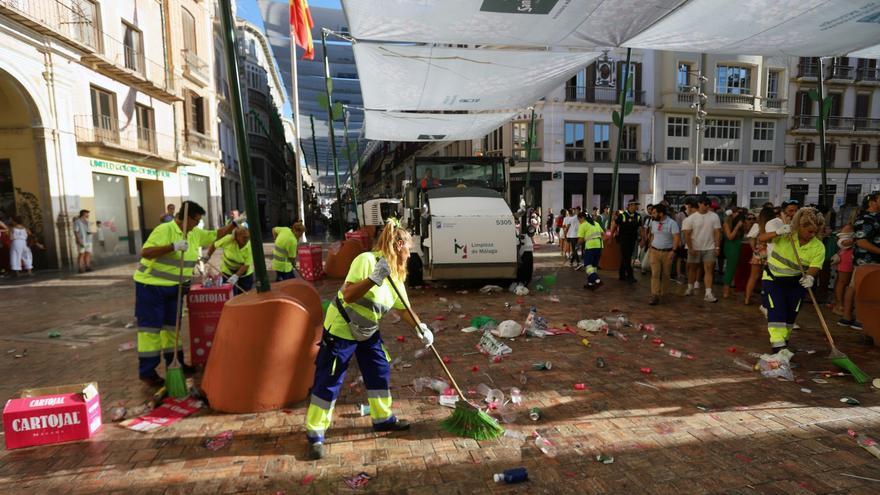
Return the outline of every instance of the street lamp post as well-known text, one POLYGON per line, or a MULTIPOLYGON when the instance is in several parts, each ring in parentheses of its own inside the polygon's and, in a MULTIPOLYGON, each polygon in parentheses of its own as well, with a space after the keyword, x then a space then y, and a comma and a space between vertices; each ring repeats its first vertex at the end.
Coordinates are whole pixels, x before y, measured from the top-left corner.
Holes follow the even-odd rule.
POLYGON ((706 77, 702 75, 702 70, 697 71, 688 71, 689 74, 695 74, 697 77, 697 84, 691 87, 690 91, 695 97, 691 107, 695 111, 694 122, 696 147, 694 159, 693 184, 694 188, 694 194, 699 194, 700 185, 699 172, 702 159, 702 140, 703 126, 707 112, 703 110, 708 101, 707 95, 705 93, 705 84, 709 81, 706 77))

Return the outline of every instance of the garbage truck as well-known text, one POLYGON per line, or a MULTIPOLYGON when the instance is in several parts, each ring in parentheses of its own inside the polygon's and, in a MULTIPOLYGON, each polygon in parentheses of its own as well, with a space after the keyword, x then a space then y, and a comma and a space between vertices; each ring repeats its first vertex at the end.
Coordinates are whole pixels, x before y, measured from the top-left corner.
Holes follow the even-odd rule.
POLYGON ((502 279, 513 280, 517 278, 520 243, 515 219, 506 197, 509 178, 505 160, 500 157, 414 157, 408 167, 408 179, 403 182, 403 201, 392 199, 373 199, 364 204, 364 220, 383 223, 395 208, 402 225, 413 234, 413 245, 408 267, 408 286, 421 285, 425 280, 502 279))

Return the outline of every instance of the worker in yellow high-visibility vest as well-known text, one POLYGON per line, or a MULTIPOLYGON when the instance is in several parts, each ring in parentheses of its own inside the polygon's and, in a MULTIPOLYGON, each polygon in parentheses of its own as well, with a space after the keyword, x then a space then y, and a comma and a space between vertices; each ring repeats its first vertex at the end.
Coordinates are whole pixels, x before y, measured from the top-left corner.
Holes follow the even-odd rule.
POLYGON ((578 243, 583 246, 584 251, 583 262, 587 276, 586 284, 583 287, 592 290, 597 288, 603 283, 599 277, 598 272, 599 263, 603 246, 604 229, 601 224, 585 213, 581 212, 577 218, 580 223, 577 230, 578 243))
POLYGON ((275 240, 273 252, 272 268, 276 273, 276 281, 291 279, 296 277, 295 264, 299 242, 305 231, 304 224, 300 221, 296 221, 292 227, 276 227, 272 229, 272 233, 275 240))
POLYGON ((221 272, 225 281, 233 286, 233 294, 238 295, 252 289, 254 281, 254 267, 249 228, 243 225, 236 228, 233 233, 219 239, 210 246, 206 257, 210 259, 215 250, 219 248, 223 250, 223 254, 221 266, 221 272))
MULTIPOLYGON (((136 292, 135 313, 138 324, 138 336, 139 378, 150 386, 161 386, 164 382, 156 371, 164 353, 166 365, 171 363, 173 355, 178 297, 178 288, 180 280, 180 261, 183 256, 183 281, 188 284, 200 255, 200 248, 209 246, 220 236, 225 236, 233 230, 236 224, 230 224, 215 231, 205 230, 197 227, 206 211, 195 202, 189 201, 183 204, 172 221, 161 224, 154 229, 143 246, 140 261, 134 276, 136 292), (184 211, 188 211, 188 218, 184 220, 184 211)), ((184 371, 191 372, 191 368, 184 365, 184 371)), ((183 363, 182 350, 178 359, 183 363)))

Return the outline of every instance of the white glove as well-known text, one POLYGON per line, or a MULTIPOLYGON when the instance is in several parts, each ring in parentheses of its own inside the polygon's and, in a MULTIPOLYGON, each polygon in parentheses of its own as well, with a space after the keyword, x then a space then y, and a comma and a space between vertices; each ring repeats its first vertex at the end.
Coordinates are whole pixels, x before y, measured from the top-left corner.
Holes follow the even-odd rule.
POLYGON ((188 250, 188 243, 187 241, 182 239, 183 240, 174 241, 173 246, 174 251, 182 251, 184 252, 188 250))
POLYGON ((387 262, 386 258, 379 258, 379 259, 374 268, 373 272, 369 275, 368 279, 372 281, 376 286, 381 286, 386 278, 390 275, 390 267, 387 262))
POLYGON ((227 283, 234 285, 239 281, 239 277, 237 274, 233 274, 227 278, 227 283))
POLYGON ((802 277, 799 282, 802 287, 807 288, 811 288, 813 285, 814 281, 814 277, 810 275, 807 274, 802 277))
POLYGON ((427 347, 431 346, 434 341, 434 337, 432 332, 429 328, 425 323, 420 323, 417 331, 420 335, 420 339, 423 344, 427 347))
POLYGON ((788 224, 783 224, 783 225, 778 228, 777 227, 776 234, 780 236, 790 234, 791 232, 791 226, 788 224))

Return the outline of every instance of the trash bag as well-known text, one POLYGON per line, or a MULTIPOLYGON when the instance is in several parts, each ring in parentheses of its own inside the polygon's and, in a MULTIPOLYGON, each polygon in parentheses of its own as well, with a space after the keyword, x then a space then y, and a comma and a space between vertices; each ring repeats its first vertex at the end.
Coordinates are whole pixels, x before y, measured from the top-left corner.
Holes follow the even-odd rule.
POLYGON ((523 331, 522 325, 512 320, 506 320, 498 324, 497 328, 491 331, 493 335, 504 338, 513 338, 522 335, 523 331))
POLYGON ((577 323, 577 327, 588 332, 600 332, 607 331, 608 325, 604 320, 600 319, 584 319, 586 320, 581 320, 577 323))
POLYGON ((793 355, 793 353, 787 349, 783 349, 774 354, 761 354, 758 366, 763 376, 767 378, 772 378, 781 377, 792 382, 794 379, 790 364, 790 360, 793 355))
POLYGON ((472 317, 471 322, 471 327, 481 328, 490 322, 496 325, 498 324, 493 318, 483 315, 472 317))
POLYGON ((529 294, 530 292, 528 288, 523 285, 519 285, 515 288, 514 293, 518 296, 525 296, 529 294))

